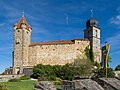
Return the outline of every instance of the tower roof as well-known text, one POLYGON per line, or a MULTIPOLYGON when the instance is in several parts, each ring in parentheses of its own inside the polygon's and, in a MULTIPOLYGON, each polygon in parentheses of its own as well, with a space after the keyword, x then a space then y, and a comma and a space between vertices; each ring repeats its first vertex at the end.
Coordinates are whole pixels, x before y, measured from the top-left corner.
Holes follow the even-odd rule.
POLYGON ((14 25, 18 27, 16 28, 21 28, 21 24, 25 24, 26 26, 27 31, 28 30, 30 30, 28 29, 33 27, 29 26, 24 16, 24 14, 20 19, 18 23, 14 25))
POLYGON ((93 26, 98 27, 98 23, 97 19, 93 18, 90 18, 86 23, 86 27, 89 28, 91 26, 93 26))

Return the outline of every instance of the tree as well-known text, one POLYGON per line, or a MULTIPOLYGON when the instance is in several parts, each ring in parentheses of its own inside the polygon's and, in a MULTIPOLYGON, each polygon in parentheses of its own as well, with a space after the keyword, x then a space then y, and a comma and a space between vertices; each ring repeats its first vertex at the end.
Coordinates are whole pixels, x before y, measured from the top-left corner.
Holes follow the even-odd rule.
POLYGON ((92 61, 93 63, 94 61, 94 55, 93 50, 88 47, 86 47, 85 50, 85 54, 87 58, 88 59, 92 61))
POLYGON ((72 80, 76 74, 75 71, 71 66, 71 64, 67 64, 63 66, 62 67, 62 68, 60 72, 60 78, 63 80, 72 80))
POLYGON ((47 77, 49 79, 55 79, 55 75, 54 75, 52 66, 50 65, 46 65, 38 64, 38 65, 34 67, 33 72, 33 73, 32 77, 36 78, 41 77, 47 77))
POLYGON ((78 57, 76 60, 75 58, 74 67, 76 70, 76 75, 85 76, 90 76, 93 72, 94 65, 93 65, 92 61, 88 59, 83 59, 85 58, 82 59, 78 57))
MULTIPOLYGON (((102 69, 97 69, 95 75, 95 76, 99 78, 104 77, 106 77, 106 69, 104 68, 100 68, 102 69)), ((108 68, 108 73, 107 71, 108 75, 108 78, 112 78, 115 77, 115 74, 113 69, 112 68, 108 68)))
POLYGON ((115 71, 120 71, 120 64, 116 66, 115 71))

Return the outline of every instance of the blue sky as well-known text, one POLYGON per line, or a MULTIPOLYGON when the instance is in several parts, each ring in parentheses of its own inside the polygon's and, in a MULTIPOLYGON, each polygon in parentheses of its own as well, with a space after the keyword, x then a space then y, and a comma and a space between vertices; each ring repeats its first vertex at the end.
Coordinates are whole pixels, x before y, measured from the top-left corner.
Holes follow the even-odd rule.
POLYGON ((45 41, 58 40, 70 40, 74 38, 83 38, 83 31, 86 27, 85 25, 87 20, 89 19, 91 15, 90 11, 92 8, 94 12, 94 16, 99 22, 99 26, 101 29, 101 45, 104 45, 105 40, 106 41, 111 45, 110 55, 112 58, 112 63, 110 63, 110 66, 114 68, 116 67, 116 65, 120 64, 120 13, 120 1, 118 0, 0 0, 0 73, 6 68, 12 66, 12 61, 13 41, 13 28, 14 24, 18 22, 22 15, 23 9, 25 13, 25 17, 30 26, 32 26, 33 30, 32 31, 32 41, 35 42, 45 41))

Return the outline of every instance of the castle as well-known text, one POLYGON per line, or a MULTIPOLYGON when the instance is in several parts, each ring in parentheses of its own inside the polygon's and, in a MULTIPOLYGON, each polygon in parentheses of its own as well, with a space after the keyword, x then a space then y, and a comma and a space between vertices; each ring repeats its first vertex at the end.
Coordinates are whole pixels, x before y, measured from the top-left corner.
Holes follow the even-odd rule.
POLYGON ((38 64, 42 64, 47 65, 45 64, 56 65, 65 65, 63 64, 74 62, 74 59, 78 58, 76 57, 83 54, 85 49, 85 48, 89 46, 94 51, 95 55, 95 60, 98 62, 102 61, 101 60, 100 39, 100 29, 98 26, 98 22, 96 19, 92 18, 89 19, 86 23, 86 28, 84 31, 84 38, 76 38, 72 40, 61 40, 57 41, 39 42, 31 42, 31 37, 32 27, 28 25, 28 24, 24 16, 22 16, 18 23, 14 25, 14 45, 13 58, 13 62, 12 73, 15 74, 22 74, 26 72, 26 71, 29 72, 29 69, 38 64))

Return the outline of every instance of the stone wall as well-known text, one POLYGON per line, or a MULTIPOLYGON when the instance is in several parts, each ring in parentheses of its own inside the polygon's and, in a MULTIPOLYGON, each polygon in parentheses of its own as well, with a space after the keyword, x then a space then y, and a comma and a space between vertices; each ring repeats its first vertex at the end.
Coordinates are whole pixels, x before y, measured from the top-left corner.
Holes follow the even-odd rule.
POLYGON ((23 70, 23 74, 28 75, 26 76, 31 76, 33 73, 33 67, 25 67, 23 70))
POLYGON ((28 61, 29 59, 28 64, 28 66, 33 66, 37 64, 43 64, 58 65, 65 65, 63 64, 74 62, 74 58, 75 60, 77 57, 78 56, 83 55, 84 53, 85 48, 89 45, 89 41, 79 40, 75 40, 75 43, 73 44, 64 44, 48 45, 38 45, 29 47, 29 54, 28 61))
POLYGON ((14 79, 17 78, 17 79, 21 77, 22 76, 24 75, 16 75, 12 74, 14 75, 0 75, 0 82, 6 82, 10 80, 10 79, 14 79))

